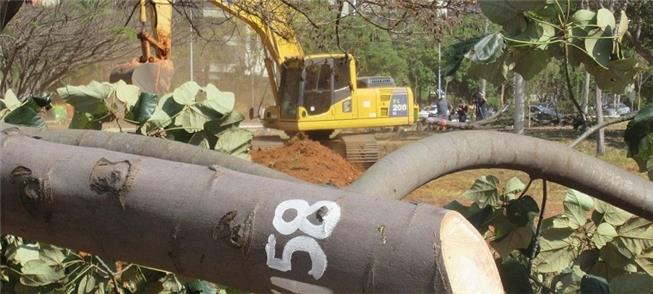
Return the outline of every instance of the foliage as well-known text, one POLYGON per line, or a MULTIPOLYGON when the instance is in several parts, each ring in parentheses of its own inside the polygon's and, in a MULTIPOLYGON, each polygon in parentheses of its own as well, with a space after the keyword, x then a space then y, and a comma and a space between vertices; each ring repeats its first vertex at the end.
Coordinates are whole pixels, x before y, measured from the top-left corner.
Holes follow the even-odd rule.
POLYGON ((70 128, 81 129, 102 129, 102 124, 115 121, 120 127, 120 120, 139 126, 137 132, 144 135, 162 137, 191 144, 248 159, 251 145, 252 133, 237 127, 244 117, 234 110, 235 99, 232 93, 222 92, 210 83, 205 88, 192 81, 184 83, 172 92, 159 97, 153 94, 141 92, 138 87, 120 81, 116 83, 96 82, 94 81, 84 86, 68 86, 57 89, 58 95, 65 101, 73 106, 75 111, 70 128))
POLYGON ((51 102, 49 97, 40 97, 32 96, 26 97, 20 101, 11 89, 8 89, 3 99, 0 99, 0 120, 9 123, 17 125, 41 127, 45 127, 45 122, 38 114, 41 108, 51 108, 51 102))
POLYGON ((564 213, 542 220, 540 234, 536 235, 534 221, 540 210, 534 199, 525 193, 526 186, 517 178, 510 179, 503 188, 495 176, 484 176, 477 179, 464 196, 474 202, 468 207, 455 201, 445 207, 460 212, 481 232, 494 250, 505 289, 509 292, 544 292, 551 290, 556 292, 609 293, 630 293, 634 289, 639 293, 650 293, 653 289, 653 226, 651 222, 606 203, 574 190, 568 190, 564 199, 564 213))
POLYGON ((98 256, 92 255, 82 252, 76 252, 46 244, 28 241, 11 235, 4 235, 1 240, 1 244, 3 251, 0 273, 4 291, 24 293, 61 293, 139 293, 143 292, 158 293, 236 293, 236 291, 204 281, 180 277, 168 272, 133 264, 116 261, 104 260, 98 256))
POLYGON ((624 134, 624 139, 628 146, 628 157, 633 158, 637 163, 641 172, 647 172, 649 179, 653 180, 653 104, 650 104, 638 112, 634 119, 630 121, 624 134))
POLYGON ((551 58, 561 58, 574 66, 584 65, 585 69, 596 78, 598 84, 603 90, 615 93, 622 93, 628 85, 632 84, 634 77, 640 69, 636 58, 624 58, 621 47, 621 41, 627 28, 628 19, 623 11, 617 17, 607 9, 603 8, 596 11, 581 9, 575 10, 576 2, 555 0, 521 1, 516 6, 506 1, 484 0, 479 2, 480 8, 489 20, 501 26, 501 31, 485 36, 467 51, 465 57, 472 62, 471 74, 497 84, 506 80, 510 71, 518 72, 528 81, 544 69, 551 58))

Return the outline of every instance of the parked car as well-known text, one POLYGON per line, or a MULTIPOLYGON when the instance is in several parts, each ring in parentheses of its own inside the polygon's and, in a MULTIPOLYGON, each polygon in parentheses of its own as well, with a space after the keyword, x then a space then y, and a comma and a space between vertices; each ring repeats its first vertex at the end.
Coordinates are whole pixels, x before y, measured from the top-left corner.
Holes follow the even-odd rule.
POLYGON ((430 117, 437 117, 437 106, 433 105, 429 106, 427 106, 420 110, 419 115, 419 119, 420 121, 424 121, 428 119, 430 117))
POLYGON ((555 123, 559 123, 562 116, 552 105, 548 104, 540 103, 542 104, 535 104, 530 106, 531 120, 538 123, 546 124, 555 123))
POLYGON ((615 108, 613 104, 607 104, 603 106, 603 111, 605 116, 612 117, 618 117, 626 114, 631 112, 631 111, 630 107, 629 107, 623 103, 619 103, 616 108, 615 108))

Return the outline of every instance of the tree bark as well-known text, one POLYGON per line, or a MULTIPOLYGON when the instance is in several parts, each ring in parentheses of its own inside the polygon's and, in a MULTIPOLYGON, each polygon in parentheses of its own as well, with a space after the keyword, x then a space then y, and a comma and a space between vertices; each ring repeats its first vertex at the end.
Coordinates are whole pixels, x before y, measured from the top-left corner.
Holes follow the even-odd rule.
POLYGON ((101 148, 114 151, 157 158, 167 160, 207 166, 217 165, 244 173, 278 179, 301 182, 301 180, 285 174, 239 158, 211 150, 198 147, 189 144, 134 134, 114 133, 91 130, 69 130, 34 128, 12 125, 0 122, 0 130, 12 127, 20 130, 23 134, 56 143, 86 147, 101 148))
POLYGON ((348 190, 391 199, 400 199, 417 188, 439 177, 463 170, 483 168, 504 168, 525 171, 532 178, 546 179, 564 185, 605 201, 649 220, 653 219, 653 183, 639 176, 595 158, 574 150, 561 144, 531 137, 498 132, 476 131, 463 131, 441 134, 437 134, 401 148, 388 155, 369 168, 348 190), (434 160, 433 154, 441 154, 434 160))
MULTIPOLYGON (((599 125, 603 123, 603 114, 602 107, 603 103, 602 102, 603 94, 601 89, 596 85, 595 108, 595 112, 597 119, 597 124, 599 125)), ((597 142, 596 154, 601 155, 605 154, 605 135, 604 129, 600 129, 596 138, 597 142)))
POLYGON ((590 80, 590 76, 589 72, 586 72, 585 74, 583 88, 583 94, 582 92, 583 97, 583 101, 582 108, 584 113, 588 113, 589 100, 590 80))
POLYGON ((519 134, 523 134, 524 130, 524 118, 525 108, 524 104, 525 100, 525 82, 522 76, 515 72, 513 77, 515 102, 514 119, 514 133, 519 134))
POLYGON ((1 154, 1 203, 3 232, 121 260, 134 262, 255 292, 285 291, 298 292, 379 292, 400 293, 409 289, 416 292, 503 292, 497 269, 489 249, 480 234, 458 213, 426 205, 384 200, 333 188, 278 180, 244 174, 217 166, 207 167, 91 148, 57 144, 24 136, 14 129, 0 133, 1 154))

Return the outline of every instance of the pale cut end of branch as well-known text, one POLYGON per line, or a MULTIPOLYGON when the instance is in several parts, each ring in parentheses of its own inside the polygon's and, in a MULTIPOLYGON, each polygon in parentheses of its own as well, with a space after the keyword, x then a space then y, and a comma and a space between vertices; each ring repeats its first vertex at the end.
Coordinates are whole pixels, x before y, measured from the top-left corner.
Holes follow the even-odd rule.
POLYGON ((446 270, 452 293, 504 293, 504 291, 498 271, 490 249, 481 235, 462 215, 454 211, 446 213, 441 223, 440 230, 440 237, 442 256, 446 270))

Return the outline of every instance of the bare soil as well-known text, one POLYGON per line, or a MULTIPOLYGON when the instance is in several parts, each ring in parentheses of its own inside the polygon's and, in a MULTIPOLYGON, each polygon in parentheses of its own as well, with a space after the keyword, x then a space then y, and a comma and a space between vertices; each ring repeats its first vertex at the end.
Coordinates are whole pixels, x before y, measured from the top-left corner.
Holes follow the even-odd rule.
POLYGON ((348 162, 338 154, 317 142, 306 139, 294 138, 280 147, 263 149, 259 148, 251 151, 252 161, 280 171, 295 177, 312 183, 330 185, 338 187, 345 187, 351 183, 360 176, 361 171, 348 162))

